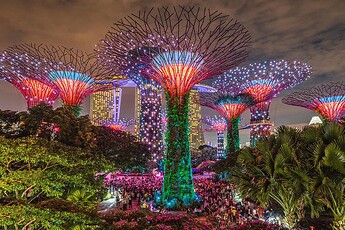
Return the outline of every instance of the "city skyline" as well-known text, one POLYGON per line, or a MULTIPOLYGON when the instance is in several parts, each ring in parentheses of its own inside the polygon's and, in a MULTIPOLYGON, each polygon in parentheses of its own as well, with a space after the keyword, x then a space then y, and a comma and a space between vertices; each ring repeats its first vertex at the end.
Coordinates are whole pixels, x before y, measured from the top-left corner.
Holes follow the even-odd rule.
MULTIPOLYGON (((345 16, 342 11, 345 7, 345 2, 340 0, 326 1, 314 1, 310 0, 296 1, 277 1, 255 0, 251 1, 239 0, 229 2, 225 1, 212 1, 212 5, 206 1, 187 1, 188 5, 202 6, 228 14, 247 28, 252 37, 253 47, 248 59, 242 65, 249 63, 275 59, 298 60, 312 65, 313 73, 311 78, 293 89, 285 90, 273 100, 271 107, 271 120, 276 126, 286 124, 308 123, 315 113, 306 109, 282 104, 281 97, 299 89, 304 89, 317 84, 342 80, 345 67, 342 63, 345 57, 345 16)), ((0 0, 2 6, 0 10, 1 24, 0 50, 4 50, 9 46, 22 43, 41 43, 59 45, 81 49, 90 53, 99 40, 103 38, 114 22, 131 13, 137 13, 139 10, 162 6, 154 1, 112 1, 108 0, 92 1, 88 0, 44 1, 37 0, 33 1, 15 0, 10 1, 0 0)), ((0 109, 20 110, 26 110, 26 102, 18 90, 6 82, 0 80, 0 109)), ((121 117, 134 118, 134 89, 123 89, 123 103, 121 117)), ((186 5, 186 1, 165 1, 165 6, 182 4, 186 5)), ((206 108, 202 108, 202 116, 217 114, 216 112, 206 108)), ((242 118, 242 124, 247 124, 249 120, 249 113, 247 109, 242 118)), ((89 97, 84 102, 84 113, 89 114, 89 97)), ((216 140, 215 132, 210 139, 216 140)), ((241 134, 242 141, 246 134, 241 134)))

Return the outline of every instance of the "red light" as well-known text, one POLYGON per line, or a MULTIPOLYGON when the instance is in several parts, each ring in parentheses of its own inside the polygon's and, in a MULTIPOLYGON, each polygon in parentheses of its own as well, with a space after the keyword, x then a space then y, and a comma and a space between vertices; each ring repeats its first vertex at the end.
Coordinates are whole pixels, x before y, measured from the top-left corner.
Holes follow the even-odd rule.
POLYGON ((184 95, 193 87, 195 83, 193 80, 197 78, 198 73, 198 69, 190 65, 178 64, 174 64, 170 65, 163 66, 159 69, 158 73, 159 77, 156 77, 157 80, 161 78, 162 78, 166 81, 160 82, 165 90, 172 94, 171 96, 178 96, 180 97, 184 95))
POLYGON ((265 101, 269 98, 267 98, 272 91, 273 90, 272 86, 268 85, 253 85, 255 86, 251 86, 247 88, 246 89, 246 93, 248 93, 253 97, 254 97, 256 101, 265 101))
POLYGON ((28 107, 30 108, 37 105, 42 102, 43 102, 49 105, 52 105, 53 101, 58 97, 58 94, 54 89, 47 85, 37 80, 31 79, 25 79, 15 84, 14 84, 21 92, 26 99, 27 99, 28 107))
POLYGON ((338 121, 343 113, 345 112, 345 101, 340 101, 336 102, 329 102, 320 104, 316 107, 316 111, 320 111, 319 112, 322 116, 327 118, 332 121, 338 121))
POLYGON ((60 93, 61 98, 64 104, 64 105, 75 106, 79 106, 84 98, 89 94, 89 84, 85 83, 86 82, 76 80, 68 79, 58 79, 54 81, 54 84, 58 87, 61 92, 60 93))
POLYGON ((244 104, 225 104, 220 106, 220 112, 224 114, 224 116, 228 119, 236 118, 237 117, 247 109, 247 106, 244 104))

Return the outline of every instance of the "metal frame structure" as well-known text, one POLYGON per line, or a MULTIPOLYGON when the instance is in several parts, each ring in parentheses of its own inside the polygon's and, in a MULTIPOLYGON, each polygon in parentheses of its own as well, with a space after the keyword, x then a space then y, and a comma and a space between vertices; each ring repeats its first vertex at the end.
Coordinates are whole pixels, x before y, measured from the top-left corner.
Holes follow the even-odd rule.
POLYGON ((102 63, 92 55, 76 49, 49 45, 21 44, 10 47, 5 51, 13 57, 24 57, 16 59, 18 67, 20 66, 22 74, 29 76, 46 84, 47 85, 57 89, 64 106, 70 107, 76 111, 76 114, 79 114, 82 101, 85 97, 97 91, 109 89, 112 86, 96 84, 96 79, 101 79, 106 76, 108 76, 109 71, 104 68, 102 63))
POLYGON ((339 123, 341 119, 345 112, 345 82, 334 82, 332 83, 319 85, 302 90, 297 91, 283 98, 282 102, 286 104, 296 106, 300 106, 314 111, 318 113, 328 120, 332 122, 339 123))
POLYGON ((210 78, 236 66, 247 57, 250 44, 250 37, 248 32, 240 23, 217 11, 195 7, 184 7, 180 6, 170 8, 166 7, 149 10, 130 15, 115 23, 111 30, 99 44, 96 51, 102 63, 109 66, 115 73, 126 75, 134 69, 138 68, 136 54, 132 55, 130 51, 144 49, 148 47, 157 47, 153 56, 150 51, 146 55, 140 56, 141 61, 148 64, 145 69, 138 69, 143 77, 153 79, 161 85, 167 99, 168 121, 168 129, 166 137, 167 148, 166 153, 162 199, 163 204, 168 208, 177 208, 179 203, 187 207, 196 199, 192 179, 191 161, 189 141, 189 128, 188 115, 189 93, 193 86, 203 80, 210 78))
POLYGON ((219 160, 225 158, 224 139, 224 133, 227 128, 227 124, 226 120, 222 117, 218 116, 213 116, 215 117, 206 116, 208 117, 203 117, 201 120, 203 123, 211 127, 211 129, 217 133, 217 159, 219 160))
POLYGON ((262 137, 269 137, 271 125, 270 121, 269 108, 272 101, 282 90, 292 87, 304 81, 310 77, 311 73, 311 67, 307 64, 296 61, 274 60, 269 61, 265 61, 261 63, 253 63, 241 68, 236 68, 226 72, 221 77, 216 80, 215 84, 219 84, 219 90, 226 88, 233 84, 242 89, 241 93, 249 93, 258 103, 250 108, 250 112, 251 116, 250 121, 250 141, 251 147, 255 146, 257 140, 262 137))

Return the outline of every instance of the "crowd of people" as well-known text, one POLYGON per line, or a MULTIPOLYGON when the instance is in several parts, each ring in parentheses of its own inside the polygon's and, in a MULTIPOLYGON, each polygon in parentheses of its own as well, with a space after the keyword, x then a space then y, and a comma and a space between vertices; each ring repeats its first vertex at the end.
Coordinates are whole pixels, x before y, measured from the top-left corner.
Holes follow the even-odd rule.
POLYGON ((111 175, 106 178, 105 182, 109 189, 110 194, 115 198, 116 207, 125 210, 132 207, 133 202, 137 202, 142 208, 153 208, 154 192, 160 190, 162 186, 162 178, 151 175, 138 175, 134 176, 122 175, 111 175))
MULTIPOLYGON (((219 224, 223 226, 229 226, 235 223, 241 223, 247 220, 268 220, 268 218, 272 217, 273 211, 265 209, 255 204, 249 200, 245 200, 237 199, 235 189, 233 185, 227 181, 223 180, 215 180, 211 178, 199 178, 194 180, 195 191, 200 198, 201 202, 200 206, 195 207, 192 209, 187 209, 187 212, 202 216, 207 216, 216 219, 219 224)), ((153 175, 149 176, 140 176, 112 175, 105 181, 110 190, 110 192, 115 198, 116 206, 122 210, 131 209, 133 201, 137 201, 142 209, 149 209, 152 211, 157 211, 164 212, 164 209, 156 209, 153 204, 155 192, 162 190, 162 177, 158 177, 153 175)))
POLYGON ((270 218, 274 216, 272 209, 265 209, 256 204, 249 199, 243 200, 237 197, 235 189, 233 185, 227 181, 223 180, 218 180, 218 181, 207 179, 201 179, 194 182, 196 193, 200 196, 202 201, 200 209, 197 212, 215 218, 220 225, 228 227, 235 223, 242 223, 248 220, 264 220, 266 221, 270 218))

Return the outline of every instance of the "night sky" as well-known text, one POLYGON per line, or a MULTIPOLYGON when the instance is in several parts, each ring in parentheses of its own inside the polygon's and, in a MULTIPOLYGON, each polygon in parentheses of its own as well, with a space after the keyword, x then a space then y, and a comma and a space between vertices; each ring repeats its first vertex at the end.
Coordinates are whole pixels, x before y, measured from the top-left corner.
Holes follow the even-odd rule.
MULTIPOLYGON (((296 87, 282 92, 273 102, 271 106, 271 121, 276 125, 288 124, 307 123, 315 113, 303 108, 289 106, 281 103, 281 97, 297 89, 302 89, 317 84, 343 80, 345 69, 345 0, 339 0, 243 0, 169 1, 145 0, 0 0, 0 50, 5 49, 9 46, 21 43, 43 43, 76 48, 91 52, 98 41, 102 39, 114 22, 129 14, 153 7, 168 6, 180 4, 205 7, 225 13, 236 19, 248 29, 252 37, 253 46, 246 63, 255 62, 271 59, 297 60, 309 63, 313 68, 312 78, 296 87)), ((19 92, 7 82, 0 81, 0 109, 8 109, 21 111, 26 109, 26 102, 19 92)), ((134 90, 128 89, 124 91, 121 117, 134 118, 134 90)), ((245 111, 242 121, 243 125, 249 122, 249 112, 245 111)), ((89 108, 88 97, 84 102, 84 112, 88 114, 89 108)), ((208 109, 203 108, 202 113, 207 115, 216 113, 208 109)), ((241 142, 247 141, 248 135, 244 132, 241 136, 241 142)), ((215 135, 208 134, 206 140, 214 139, 215 135)))

